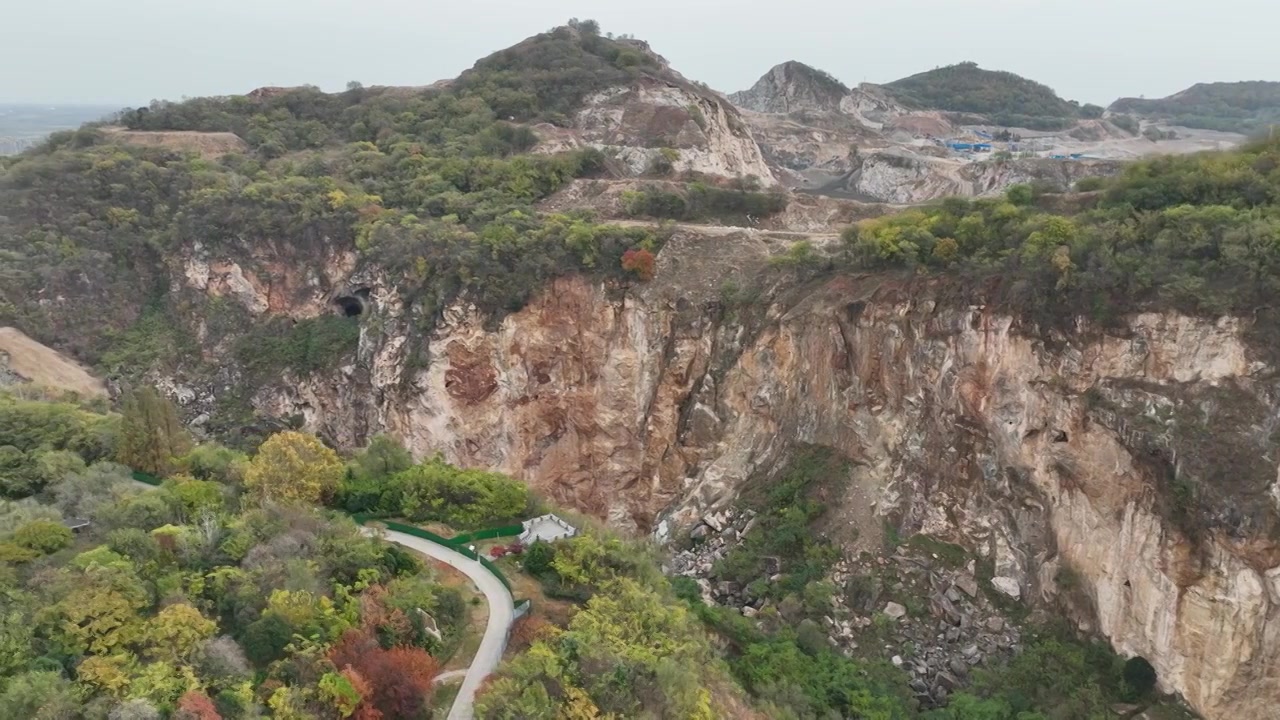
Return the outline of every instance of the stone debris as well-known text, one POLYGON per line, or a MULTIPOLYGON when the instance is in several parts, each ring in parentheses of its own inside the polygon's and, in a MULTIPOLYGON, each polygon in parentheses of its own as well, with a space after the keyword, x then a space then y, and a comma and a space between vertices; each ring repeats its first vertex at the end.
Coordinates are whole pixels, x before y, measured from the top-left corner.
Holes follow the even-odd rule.
MULTIPOLYGON (((909 685, 923 708, 940 707, 972 677, 973 668, 1007 659, 1021 651, 1021 634, 979 590, 974 562, 956 570, 927 554, 916 556, 901 545, 890 555, 838 561, 828 578, 836 588, 845 588, 871 577, 880 578, 867 595, 836 597, 820 623, 834 648, 850 657, 862 646, 861 657, 881 647, 882 656, 910 675, 909 685), (884 628, 873 621, 880 612, 894 621, 884 628)), ((706 515, 690 535, 691 546, 674 554, 663 568, 669 575, 695 578, 706 602, 732 608, 756 622, 768 622, 767 601, 755 594, 760 582, 745 584, 713 578, 713 568, 753 528, 754 513, 727 510, 706 515)), ((775 583, 786 578, 780 557, 762 557, 763 582, 775 583)), ((1021 597, 1020 585, 1014 578, 996 577, 991 584, 998 591, 1015 598, 1021 597)))

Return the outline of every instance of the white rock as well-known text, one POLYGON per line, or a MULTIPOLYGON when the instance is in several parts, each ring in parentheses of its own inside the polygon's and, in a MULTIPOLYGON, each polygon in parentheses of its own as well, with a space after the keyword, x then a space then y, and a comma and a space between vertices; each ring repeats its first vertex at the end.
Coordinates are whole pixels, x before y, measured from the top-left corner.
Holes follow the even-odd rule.
POLYGON ((1004 576, 993 577, 991 581, 993 587, 1000 592, 1014 599, 1019 599, 1021 594, 1021 589, 1017 580, 1013 578, 1004 576))
POLYGON ((906 608, 901 604, 894 602, 889 602, 885 607, 884 614, 893 619, 897 620, 903 617, 907 614, 906 608))

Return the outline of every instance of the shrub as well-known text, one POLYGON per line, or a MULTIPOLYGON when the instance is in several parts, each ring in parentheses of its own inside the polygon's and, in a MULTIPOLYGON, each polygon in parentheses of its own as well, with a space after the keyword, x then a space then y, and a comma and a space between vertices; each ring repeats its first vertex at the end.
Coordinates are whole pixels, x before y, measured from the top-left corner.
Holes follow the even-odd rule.
POLYGON ((643 249, 635 249, 626 251, 621 259, 623 269, 633 274, 643 281, 649 281, 655 276, 656 257, 650 251, 643 249))
POLYGON ((17 529, 12 539, 15 544, 21 547, 44 554, 49 554, 65 548, 71 545, 73 540, 72 531, 61 523, 49 520, 35 520, 24 525, 17 529))

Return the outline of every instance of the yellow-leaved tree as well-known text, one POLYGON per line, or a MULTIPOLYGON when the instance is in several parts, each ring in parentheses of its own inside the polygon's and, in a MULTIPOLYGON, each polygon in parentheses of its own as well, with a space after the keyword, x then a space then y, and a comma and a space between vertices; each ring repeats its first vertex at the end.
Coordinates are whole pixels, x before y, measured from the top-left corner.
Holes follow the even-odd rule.
POLYGON ((337 453, 324 445, 314 436, 298 432, 286 431, 271 436, 259 448, 245 474, 245 484, 260 500, 318 502, 330 495, 337 487, 345 469, 337 453))

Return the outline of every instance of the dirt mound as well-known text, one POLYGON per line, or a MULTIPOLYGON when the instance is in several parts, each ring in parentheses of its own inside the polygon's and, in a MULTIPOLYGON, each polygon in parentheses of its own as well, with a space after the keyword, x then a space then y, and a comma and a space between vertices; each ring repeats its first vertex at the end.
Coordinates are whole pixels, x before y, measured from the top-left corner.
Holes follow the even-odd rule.
POLYGON ((0 384, 7 385, 30 383, 53 389, 77 393, 85 397, 97 397, 106 395, 105 385, 72 359, 30 338, 20 331, 11 327, 2 327, 0 331, 0 384))
POLYGON ((248 151, 249 145, 237 135, 227 132, 165 131, 133 131, 115 127, 103 128, 109 139, 128 144, 144 146, 162 147, 168 149, 195 153, 205 158, 216 158, 229 153, 242 153, 248 151))

